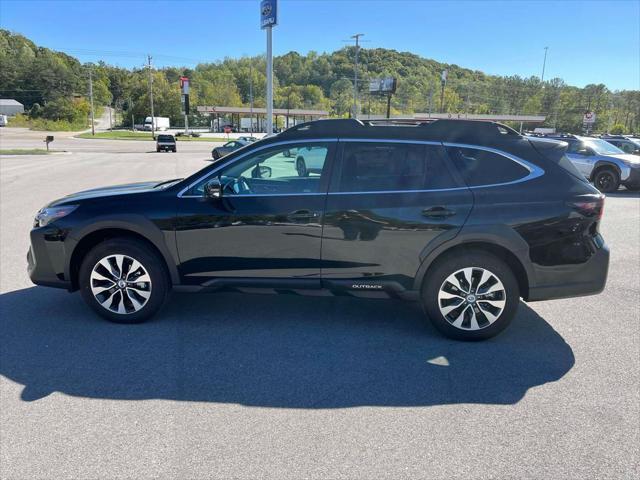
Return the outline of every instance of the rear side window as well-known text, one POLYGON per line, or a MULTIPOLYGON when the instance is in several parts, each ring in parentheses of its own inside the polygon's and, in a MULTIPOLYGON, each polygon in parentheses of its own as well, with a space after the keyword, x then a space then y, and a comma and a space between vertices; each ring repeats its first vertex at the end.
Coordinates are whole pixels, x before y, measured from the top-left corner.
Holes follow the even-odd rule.
POLYGON ((515 181, 524 178, 530 173, 528 169, 507 157, 496 153, 478 149, 471 148, 447 147, 449 155, 461 173, 468 186, 476 186, 500 184, 515 181))
POLYGON ((448 188, 457 185, 443 162, 441 154, 437 151, 438 147, 420 144, 372 142, 351 142, 344 146, 341 165, 337 177, 332 184, 332 191, 347 192, 404 191, 448 188))

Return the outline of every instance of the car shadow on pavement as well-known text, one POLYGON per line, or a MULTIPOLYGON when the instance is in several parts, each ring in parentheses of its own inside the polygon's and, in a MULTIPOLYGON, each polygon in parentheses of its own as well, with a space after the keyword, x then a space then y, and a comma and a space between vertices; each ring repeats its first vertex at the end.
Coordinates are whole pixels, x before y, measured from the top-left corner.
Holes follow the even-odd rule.
POLYGON ((550 325, 523 302, 512 325, 501 335, 485 342, 467 343, 444 339, 426 321, 418 305, 392 300, 365 300, 350 298, 226 294, 174 295, 162 313, 153 321, 138 325, 117 325, 101 320, 84 305, 79 295, 37 286, 0 295, 0 374, 24 386, 20 398, 32 402, 55 392, 81 397, 123 400, 162 399, 242 404, 251 406, 293 408, 335 408, 368 405, 377 406, 424 406, 460 403, 512 404, 521 400, 529 388, 561 379, 575 365, 572 349, 550 325))

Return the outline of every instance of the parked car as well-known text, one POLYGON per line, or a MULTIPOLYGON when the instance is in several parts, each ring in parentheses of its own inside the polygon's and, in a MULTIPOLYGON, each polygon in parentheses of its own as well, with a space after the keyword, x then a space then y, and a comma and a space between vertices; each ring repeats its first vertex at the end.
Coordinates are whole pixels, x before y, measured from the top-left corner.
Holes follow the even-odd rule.
POLYGON ((313 121, 237 151, 186 178, 162 182, 149 182, 92 190, 68 196, 50 203, 36 214, 28 257, 28 273, 35 284, 79 290, 90 308, 113 322, 132 323, 147 320, 161 308, 170 290, 194 292, 203 291, 262 289, 274 293, 351 295, 357 297, 392 297, 421 302, 432 324, 445 335, 458 339, 477 340, 494 336, 508 326, 518 309, 521 298, 528 302, 600 293, 605 285, 610 254, 599 231, 605 197, 589 184, 565 156, 566 143, 524 137, 501 124, 460 120, 439 120, 410 128, 351 120, 313 121), (324 152, 324 163, 318 176, 299 176, 284 150, 314 148, 318 159, 324 152))
POLYGON ((234 151, 250 144, 250 142, 243 140, 238 139, 236 140, 230 141, 221 146, 213 148, 211 153, 214 160, 216 160, 234 151))
POLYGON ((247 142, 254 142, 258 140, 258 138, 251 136, 241 136, 237 139, 240 140, 247 142))
POLYGON ((320 175, 322 171, 325 159, 325 153, 326 153, 322 147, 310 146, 305 146, 307 147, 298 148, 296 152, 296 170, 299 176, 302 177, 309 176, 309 174, 315 174, 320 175))
POLYGON ((640 139, 625 136, 621 135, 617 135, 613 136, 602 136, 601 138, 611 144, 615 146, 621 150, 625 153, 629 154, 640 155, 640 139))
POLYGON ((8 123, 8 119, 7 115, 0 115, 0 127, 5 127, 8 123))
POLYGON ((173 135, 165 134, 161 134, 156 137, 156 152, 167 151, 171 151, 175 153, 177 151, 176 146, 176 140, 173 135))
POLYGON ((587 179, 592 182, 603 194, 617 191, 620 185, 624 185, 628 190, 636 191, 640 189, 640 157, 626 153, 610 143, 600 138, 585 137, 572 135, 547 137, 569 143, 566 156, 587 179))

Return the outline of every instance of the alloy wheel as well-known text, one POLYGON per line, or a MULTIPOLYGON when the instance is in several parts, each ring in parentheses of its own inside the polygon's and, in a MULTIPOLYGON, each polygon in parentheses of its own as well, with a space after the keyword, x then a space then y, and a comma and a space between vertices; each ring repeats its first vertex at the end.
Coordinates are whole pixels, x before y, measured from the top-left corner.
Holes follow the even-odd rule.
POLYGON ((615 182, 614 174, 610 172, 601 172, 597 177, 596 182, 596 186, 599 190, 604 191, 609 191, 613 186, 615 182))
POLYGON ((448 276, 442 284, 438 293, 438 306, 443 317, 453 326, 462 330, 481 330, 493 324, 500 316, 504 310, 506 302, 506 293, 504 285, 496 275, 488 270, 478 267, 468 267, 459 270, 448 276))
POLYGON ((152 286, 151 277, 143 265, 137 260, 127 255, 113 254, 103 258, 96 263, 91 272, 90 279, 91 290, 97 302, 108 311, 119 314, 129 314, 137 312, 146 305, 151 295, 152 286))

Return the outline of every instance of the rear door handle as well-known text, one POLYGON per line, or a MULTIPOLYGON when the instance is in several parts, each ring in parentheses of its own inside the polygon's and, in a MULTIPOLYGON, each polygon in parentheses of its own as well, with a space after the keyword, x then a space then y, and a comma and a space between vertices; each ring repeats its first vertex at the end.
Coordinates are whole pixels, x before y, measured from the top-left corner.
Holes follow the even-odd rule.
POLYGON ((457 213, 453 210, 450 210, 442 206, 435 206, 422 210, 422 215, 429 218, 434 218, 441 219, 450 217, 455 215, 457 213))
POLYGON ((310 220, 318 218, 321 215, 317 212, 315 212, 308 210, 297 210, 287 215, 287 219, 291 221, 299 221, 310 220))

